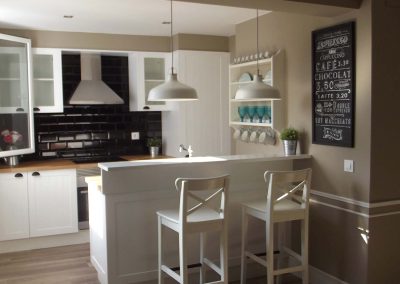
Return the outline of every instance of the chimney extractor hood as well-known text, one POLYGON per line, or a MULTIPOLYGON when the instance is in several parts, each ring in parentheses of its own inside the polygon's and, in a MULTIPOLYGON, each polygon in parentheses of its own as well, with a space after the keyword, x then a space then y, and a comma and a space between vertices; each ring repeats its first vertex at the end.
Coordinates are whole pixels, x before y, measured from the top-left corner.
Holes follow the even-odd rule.
POLYGON ((101 80, 101 56, 98 54, 81 53, 81 81, 76 89, 69 102, 71 104, 87 105, 98 104, 123 104, 124 102, 116 93, 101 80))

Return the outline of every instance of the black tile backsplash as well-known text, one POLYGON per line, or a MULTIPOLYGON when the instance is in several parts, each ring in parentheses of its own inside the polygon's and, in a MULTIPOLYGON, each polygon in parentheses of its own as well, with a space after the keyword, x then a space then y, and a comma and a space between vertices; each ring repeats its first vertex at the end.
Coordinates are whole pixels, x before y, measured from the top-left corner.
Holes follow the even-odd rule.
POLYGON ((161 137, 161 112, 129 112, 129 91, 128 62, 127 57, 115 56, 102 56, 102 80, 124 100, 124 105, 69 105, 69 100, 79 83, 80 79, 80 54, 64 54, 62 58, 63 62, 64 113, 38 113, 34 114, 36 153, 32 155, 26 155, 24 159, 70 158, 96 156, 135 155, 148 154, 146 143, 148 137, 161 137), (131 132, 140 132, 140 140, 131 140, 131 132))
POLYGON ((37 158, 41 159, 50 158, 67 158, 93 156, 126 155, 133 155, 148 154, 148 150, 146 145, 147 137, 161 137, 161 112, 129 112, 128 106, 124 105, 100 105, 98 106, 64 106, 64 113, 50 114, 35 114, 36 153, 27 158, 37 158), (131 132, 140 132, 140 140, 131 140, 131 132))

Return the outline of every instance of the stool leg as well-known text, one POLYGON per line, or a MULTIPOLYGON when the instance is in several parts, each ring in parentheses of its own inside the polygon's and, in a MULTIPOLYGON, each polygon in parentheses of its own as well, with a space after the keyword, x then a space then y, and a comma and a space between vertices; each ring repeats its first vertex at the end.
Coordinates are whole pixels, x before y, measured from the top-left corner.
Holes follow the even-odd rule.
POLYGON ((307 284, 309 283, 308 254, 308 221, 309 220, 305 219, 301 221, 301 251, 302 259, 303 273, 302 282, 303 284, 307 284))
POLYGON ((164 283, 162 273, 161 267, 163 263, 163 259, 162 240, 162 230, 163 230, 160 216, 158 216, 158 282, 159 284, 163 284, 164 283))
POLYGON ((206 233, 200 233, 200 262, 201 266, 200 271, 200 284, 201 284, 205 283, 206 279, 206 265, 204 264, 205 252, 206 243, 207 237, 206 233))
POLYGON ((273 284, 274 282, 274 274, 273 276, 274 268, 274 242, 273 240, 274 230, 273 228, 274 224, 270 218, 267 218, 266 223, 266 250, 267 270, 267 284, 273 284))
POLYGON ((245 208, 242 208, 242 230, 241 235, 242 239, 241 252, 241 284, 246 284, 247 260, 245 254, 246 249, 247 251, 247 239, 248 221, 248 217, 245 208))
POLYGON ((179 250, 180 270, 180 274, 181 284, 186 284, 190 283, 188 282, 187 263, 187 241, 181 228, 181 230, 179 233, 179 250))
POLYGON ((226 222, 227 220, 225 218, 224 222, 223 229, 220 236, 220 256, 221 276, 221 280, 224 283, 228 284, 228 252, 227 233, 227 226, 226 222))

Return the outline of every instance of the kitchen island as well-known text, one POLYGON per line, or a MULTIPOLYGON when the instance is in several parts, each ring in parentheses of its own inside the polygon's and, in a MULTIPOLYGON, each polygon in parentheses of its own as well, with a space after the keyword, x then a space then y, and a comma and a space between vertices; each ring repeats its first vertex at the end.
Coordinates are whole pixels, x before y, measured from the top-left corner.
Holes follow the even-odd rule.
MULTIPOLYGON (((241 212, 240 203, 259 198, 265 198, 266 188, 263 175, 266 170, 288 170, 304 167, 304 162, 310 159, 311 155, 280 156, 256 155, 233 155, 235 156, 178 158, 142 161, 133 161, 106 163, 100 163, 101 177, 91 177, 86 179, 89 185, 89 209, 90 231, 91 261, 98 273, 100 282, 113 284, 122 283, 137 283, 157 278, 157 225, 156 210, 178 208, 179 202, 179 196, 174 186, 174 182, 177 177, 206 177, 230 174, 229 223, 229 266, 239 265, 240 247, 240 220, 241 212)), ((167 263, 171 266, 177 266, 177 239, 174 233, 167 232, 165 242, 165 252, 167 263)), ((190 264, 198 264, 198 236, 193 236, 189 241, 189 247, 193 247, 189 254, 188 259, 190 264)), ((217 243, 215 235, 211 234, 208 243, 206 253, 213 258, 217 243)), ((250 242, 262 245, 262 232, 258 231, 250 236, 250 242)))

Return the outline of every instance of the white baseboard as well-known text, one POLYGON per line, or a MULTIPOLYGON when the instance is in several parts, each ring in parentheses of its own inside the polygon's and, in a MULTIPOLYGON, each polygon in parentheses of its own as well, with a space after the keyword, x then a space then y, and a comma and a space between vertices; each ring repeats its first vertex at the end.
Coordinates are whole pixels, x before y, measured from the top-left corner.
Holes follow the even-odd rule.
POLYGON ((327 273, 312 266, 309 266, 309 270, 310 282, 312 284, 349 284, 327 273))
POLYGON ((54 247, 70 245, 86 243, 90 242, 89 241, 89 230, 82 230, 77 233, 57 235, 51 236, 42 237, 38 237, 16 240, 4 241, 0 242, 0 253, 4 253, 21 251, 37 249, 54 247))

